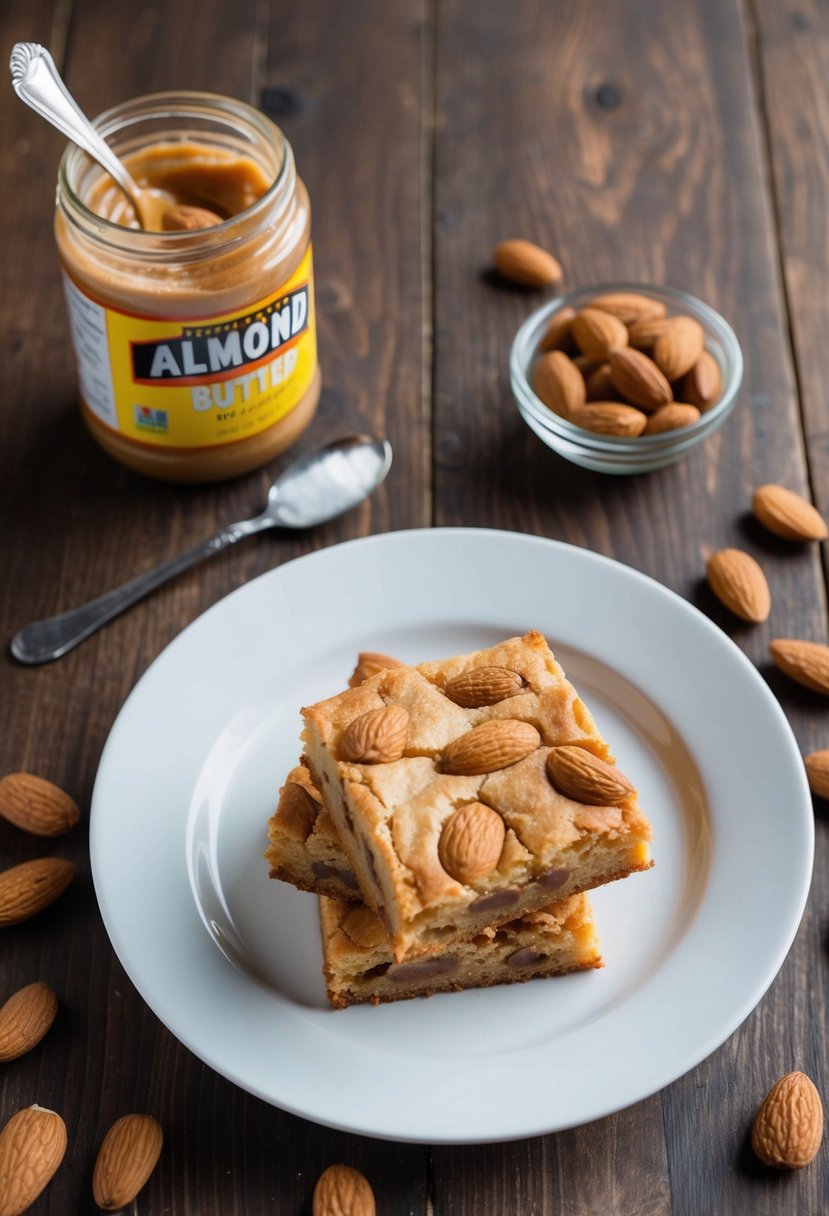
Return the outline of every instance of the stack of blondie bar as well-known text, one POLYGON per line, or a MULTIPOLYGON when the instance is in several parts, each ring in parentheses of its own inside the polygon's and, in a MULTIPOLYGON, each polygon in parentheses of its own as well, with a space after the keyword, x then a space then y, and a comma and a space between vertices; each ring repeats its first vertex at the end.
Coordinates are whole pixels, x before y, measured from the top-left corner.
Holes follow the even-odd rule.
POLYGON ((268 832, 271 875, 319 896, 325 978, 330 1002, 337 1008, 561 974, 603 965, 587 890, 650 867, 650 830, 631 782, 616 767, 587 707, 567 679, 541 634, 532 632, 485 650, 439 662, 407 667, 384 655, 361 655, 347 691, 302 710, 304 755, 283 786, 268 832))

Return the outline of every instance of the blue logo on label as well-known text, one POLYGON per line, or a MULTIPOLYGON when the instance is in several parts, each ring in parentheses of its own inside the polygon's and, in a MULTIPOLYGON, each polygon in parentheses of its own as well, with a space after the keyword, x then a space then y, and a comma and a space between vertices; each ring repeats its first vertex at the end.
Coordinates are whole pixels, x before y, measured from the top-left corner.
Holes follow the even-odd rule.
POLYGON ((168 432, 168 414, 166 410, 134 405, 134 412, 135 425, 140 429, 156 432, 168 432))

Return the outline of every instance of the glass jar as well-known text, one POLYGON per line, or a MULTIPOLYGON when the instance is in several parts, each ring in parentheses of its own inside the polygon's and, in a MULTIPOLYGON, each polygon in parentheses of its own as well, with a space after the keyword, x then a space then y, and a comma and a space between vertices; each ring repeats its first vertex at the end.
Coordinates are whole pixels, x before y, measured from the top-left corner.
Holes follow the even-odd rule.
POLYGON ((124 196, 94 162, 73 144, 65 150, 59 169, 55 226, 77 366, 83 418, 96 440, 116 459, 143 474, 167 480, 208 482, 234 476, 264 464, 295 441, 314 415, 319 397, 308 194, 296 172, 292 149, 280 130, 258 111, 238 100, 207 94, 183 92, 158 94, 131 100, 101 115, 94 123, 142 186, 187 180, 187 197, 171 195, 172 201, 216 209, 223 222, 186 231, 141 231, 124 196))

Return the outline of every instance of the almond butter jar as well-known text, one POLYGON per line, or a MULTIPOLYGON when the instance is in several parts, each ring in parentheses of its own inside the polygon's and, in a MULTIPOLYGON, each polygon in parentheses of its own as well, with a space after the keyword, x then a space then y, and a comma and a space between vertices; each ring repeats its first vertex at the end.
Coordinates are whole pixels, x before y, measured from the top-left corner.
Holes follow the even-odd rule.
POLYGON ((296 440, 315 414, 319 396, 308 194, 295 168, 292 150, 280 130, 258 111, 238 100, 200 93, 166 93, 134 99, 101 115, 94 123, 141 186, 172 205, 206 209, 216 216, 211 226, 175 231, 141 231, 132 207, 111 179, 78 148, 68 147, 60 164, 55 227, 77 367, 82 415, 93 436, 110 455, 140 473, 169 481, 208 482, 235 476, 266 463, 296 440))

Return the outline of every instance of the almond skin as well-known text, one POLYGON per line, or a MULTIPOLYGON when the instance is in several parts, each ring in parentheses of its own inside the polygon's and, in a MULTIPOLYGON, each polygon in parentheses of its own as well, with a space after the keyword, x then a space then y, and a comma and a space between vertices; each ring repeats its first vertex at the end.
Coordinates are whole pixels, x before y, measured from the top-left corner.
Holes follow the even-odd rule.
POLYGON ((824 1117, 821 1099, 811 1079, 802 1072, 796 1071, 786 1075, 776 1082, 766 1097, 753 1123, 751 1134, 751 1145, 756 1156, 767 1165, 782 1169, 797 1169, 808 1165, 816 1155, 822 1141, 824 1117))
POLYGON ((638 350, 629 348, 612 351, 609 357, 610 371, 612 382, 625 400, 650 413, 671 401, 673 397, 671 386, 662 372, 651 359, 638 350))
POLYGON ((55 1174, 63 1159, 67 1145, 67 1133, 63 1119, 56 1113, 35 1104, 14 1114, 0 1133, 0 1216, 21 1216, 35 1201, 55 1174))
POLYGON ((441 865, 448 874, 462 884, 467 885, 490 874, 497 866, 502 852, 505 836, 505 827, 503 819, 493 808, 479 802, 472 802, 461 807, 452 813, 444 823, 439 841, 438 854, 441 865))
POLYGON ((690 404, 675 402, 671 402, 656 411, 648 418, 644 433, 648 435, 662 433, 683 428, 692 425, 700 419, 701 415, 698 408, 690 404))
POLYGON ((824 695, 829 695, 829 646, 818 643, 796 639, 775 639, 770 644, 770 653, 777 667, 792 679, 810 689, 824 695))
POLYGON ((39 1043, 54 1022, 58 1006, 56 995, 46 984, 36 982, 23 987, 7 999, 0 1010, 0 1062, 6 1062, 19 1058, 39 1043))
POLYGON ((358 686, 368 679, 384 670, 406 666, 401 661, 380 652, 359 652, 357 663, 348 683, 349 687, 354 687, 358 686))
POLYGON ((829 749, 823 749, 804 756, 804 764, 810 789, 815 796, 829 800, 829 749))
POLYGON ((341 758, 349 762, 368 764, 387 763, 401 759, 406 745, 409 722, 408 710, 396 705, 387 705, 360 715, 347 728, 343 734, 340 745, 341 758))
POLYGON ((656 341, 653 350, 654 361, 669 381, 677 380, 691 370, 697 362, 704 349, 704 331, 700 323, 691 317, 679 316, 672 319, 672 323, 656 341))
POLYGON ((515 764, 540 746, 540 734, 530 723, 514 719, 495 719, 480 724, 451 742, 443 750, 439 764, 440 772, 455 775, 479 775, 499 770, 515 764))
POLYGON ((523 239, 511 239, 498 244, 493 253, 493 261, 496 269, 502 277, 513 283, 525 287, 538 288, 560 283, 563 278, 562 268, 556 258, 546 250, 535 244, 523 239))
POLYGON ((578 802, 596 806, 614 806, 636 791, 627 777, 617 768, 577 745, 563 745, 551 748, 546 761, 546 771, 551 784, 566 797, 578 802))
POLYGON ((683 378, 680 387, 680 395, 682 400, 697 406, 703 413, 708 411, 722 396, 722 375, 719 364, 716 359, 710 352, 703 350, 697 362, 683 378))
POLYGON ((600 309, 586 308, 578 312, 572 323, 572 334, 582 354, 601 363, 607 360, 610 352, 628 344, 628 335, 626 327, 616 318, 600 309))
POLYGON ((597 309, 610 313, 628 327, 646 319, 663 317, 666 312, 665 303, 643 294, 628 292, 612 292, 600 294, 589 301, 588 308, 597 309))
POLYGON ((570 350, 573 344, 571 331, 572 323, 577 311, 571 306, 564 306, 552 314, 548 321, 539 343, 538 350, 543 353, 552 350, 570 350))
POLYGON ((647 417, 641 410, 629 405, 617 402, 597 401, 583 406, 572 414, 570 421, 576 425, 596 433, 626 437, 635 437, 643 433, 647 423, 647 417))
POLYGON ((707 578, 712 591, 725 606, 742 620, 752 623, 759 623, 767 620, 771 607, 771 595, 766 578, 761 568, 753 557, 741 550, 731 548, 718 551, 711 555, 707 564, 707 578))
POLYGON ((476 708, 488 706, 498 703, 521 692, 525 686, 523 678, 519 673, 502 666, 483 666, 477 668, 473 668, 448 681, 444 690, 445 695, 456 704, 464 708, 476 708))
POLYGON ((602 363, 586 379, 585 384, 587 401, 602 402, 613 402, 617 397, 617 392, 610 377, 609 363, 602 363))
POLYGON ((0 779, 0 815, 21 829, 40 836, 53 837, 67 832, 79 822, 80 812, 76 802, 59 787, 40 777, 26 773, 11 773, 0 779))
POLYGON ((828 534, 826 522, 814 506, 795 492, 775 484, 766 484, 756 490, 753 497, 752 508, 754 515, 765 528, 780 538, 796 542, 818 541, 826 538, 828 534))
POLYGON ((629 345, 651 354, 658 338, 668 331, 674 322, 674 318, 665 316, 646 318, 636 322, 629 327, 629 345))
POLYGON ((108 1131, 101 1145, 94 1168, 92 1182, 93 1196, 98 1207, 106 1211, 117 1211, 131 1203, 147 1182, 159 1159, 163 1143, 163 1132, 158 1122, 149 1115, 131 1114, 119 1118, 108 1131))
POLYGON ((568 355, 561 351, 551 351, 541 356, 535 364, 532 381, 533 390, 546 407, 567 419, 573 410, 584 404, 586 392, 584 380, 580 372, 568 355))
POLYGON ((376 1216, 376 1208, 374 1196, 370 1185, 365 1177, 358 1171, 345 1165, 337 1164, 327 1168, 320 1177, 314 1190, 312 1216, 376 1216))
POLYGON ((59 897, 71 883, 76 873, 76 867, 72 862, 58 858, 42 858, 23 863, 0 873, 0 928, 19 923, 28 919, 47 907, 59 897))

